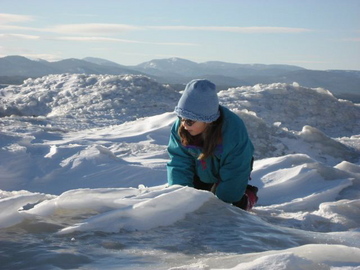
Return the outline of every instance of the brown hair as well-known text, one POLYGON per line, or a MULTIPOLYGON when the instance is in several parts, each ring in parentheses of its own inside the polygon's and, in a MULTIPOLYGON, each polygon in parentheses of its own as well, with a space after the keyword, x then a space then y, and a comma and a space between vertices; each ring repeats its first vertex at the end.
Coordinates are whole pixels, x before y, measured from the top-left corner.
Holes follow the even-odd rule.
MULTIPOLYGON (((221 142, 222 138, 222 128, 223 118, 221 112, 220 115, 218 119, 213 122, 209 123, 204 131, 201 135, 201 137, 203 141, 203 151, 198 158, 200 160, 204 160, 213 154, 217 145, 221 142)), ((191 145, 193 142, 193 138, 185 129, 183 125, 180 125, 178 132, 179 135, 181 140, 181 143, 185 146, 191 145)))

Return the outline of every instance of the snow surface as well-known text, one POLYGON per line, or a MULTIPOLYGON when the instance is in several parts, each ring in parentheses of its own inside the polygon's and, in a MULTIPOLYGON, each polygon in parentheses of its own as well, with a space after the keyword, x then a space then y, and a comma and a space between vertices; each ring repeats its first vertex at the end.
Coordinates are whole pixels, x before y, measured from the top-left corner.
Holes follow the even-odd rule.
POLYGON ((166 164, 168 157, 166 150, 170 128, 176 117, 172 112, 180 94, 167 85, 162 85, 144 76, 132 75, 111 76, 101 75, 61 74, 26 80, 23 85, 0 88, 0 244, 2 248, 0 261, 3 268, 36 269, 68 268, 85 269, 235 269, 360 269, 360 106, 347 101, 336 99, 328 90, 304 88, 296 83, 261 85, 219 91, 220 102, 243 118, 256 148, 256 159, 251 183, 259 187, 259 203, 251 212, 246 212, 218 200, 212 193, 179 186, 166 187, 166 164))

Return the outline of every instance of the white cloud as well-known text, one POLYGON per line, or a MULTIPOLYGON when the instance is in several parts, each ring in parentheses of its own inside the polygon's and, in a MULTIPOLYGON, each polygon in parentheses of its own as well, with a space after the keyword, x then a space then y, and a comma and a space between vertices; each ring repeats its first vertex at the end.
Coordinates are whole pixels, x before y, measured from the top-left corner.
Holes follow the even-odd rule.
POLYGON ((0 30, 8 30, 13 31, 17 30, 22 31, 30 31, 43 32, 63 34, 103 34, 101 35, 108 34, 115 34, 122 33, 130 31, 144 30, 144 28, 136 26, 123 24, 103 24, 99 23, 77 24, 65 24, 46 27, 37 27, 39 28, 25 26, 21 26, 9 25, 4 23, 0 26, 0 30))
POLYGON ((0 39, 20 39, 35 40, 40 38, 40 36, 31 35, 23 34, 0 34, 0 39))
POLYGON ((304 28, 278 27, 265 26, 259 27, 258 26, 250 27, 217 26, 139 26, 123 24, 115 24, 93 23, 86 23, 84 24, 66 24, 58 25, 42 28, 32 28, 19 26, 5 25, 0 25, 0 29, 11 30, 29 30, 33 31, 57 33, 68 34, 102 34, 100 35, 109 34, 115 34, 133 31, 157 30, 172 31, 204 31, 225 32, 242 33, 246 34, 257 33, 267 33, 271 34, 288 33, 300 33, 311 32, 315 30, 304 28))
POLYGON ((45 29, 41 28, 36 28, 23 26, 5 25, 0 25, 0 30, 11 31, 27 31, 44 32, 49 32, 45 29))
POLYGON ((77 24, 63 24, 40 28, 34 28, 23 26, 6 25, 7 23, 18 22, 24 22, 33 20, 32 16, 9 14, 0 14, 0 24, 0 29, 5 30, 24 30, 65 34, 88 35, 88 34, 97 35, 112 35, 132 31, 158 30, 169 31, 202 31, 225 32, 242 33, 246 34, 257 33, 274 34, 285 33, 289 34, 294 33, 299 33, 310 32, 314 30, 303 28, 282 27, 260 26, 247 27, 225 26, 139 26, 124 24, 89 23, 77 24))
POLYGON ((84 33, 89 34, 87 33, 98 34, 105 34, 103 33, 115 34, 121 32, 133 31, 138 30, 143 30, 143 28, 141 27, 129 25, 121 24, 107 24, 93 23, 89 23, 87 24, 70 24, 58 25, 53 27, 47 28, 47 31, 51 32, 62 33, 84 33))
POLYGON ((0 24, 6 24, 11 23, 22 22, 33 21, 34 19, 34 17, 33 16, 23 15, 12 14, 0 13, 0 24))
POLYGON ((360 38, 346 38, 348 39, 344 39, 343 41, 356 42, 360 42, 360 38))
POLYGON ((116 38, 100 37, 78 37, 72 36, 70 37, 58 37, 53 39, 58 40, 72 41, 97 42, 114 42, 131 43, 143 43, 143 42, 132 40, 120 39, 116 38))
POLYGON ((278 27, 271 27, 267 26, 261 27, 226 27, 210 26, 206 27, 192 26, 149 26, 146 28, 157 30, 174 30, 179 31, 177 30, 186 31, 213 31, 224 32, 247 33, 297 33, 310 32, 314 30, 304 28, 300 28, 278 27))
POLYGON ((72 37, 63 37, 53 38, 56 40, 72 41, 89 42, 115 42, 126 43, 143 44, 162 45, 183 46, 198 46, 198 44, 190 43, 184 43, 164 42, 150 42, 133 40, 121 39, 116 38, 100 37, 76 37, 70 36, 72 37))

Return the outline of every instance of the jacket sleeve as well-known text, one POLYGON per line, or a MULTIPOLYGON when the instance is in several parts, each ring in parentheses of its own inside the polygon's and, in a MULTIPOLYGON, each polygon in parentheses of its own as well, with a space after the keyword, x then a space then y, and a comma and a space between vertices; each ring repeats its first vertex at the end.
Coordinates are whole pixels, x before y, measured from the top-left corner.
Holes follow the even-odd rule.
POLYGON ((219 172, 220 176, 220 181, 217 187, 216 192, 216 196, 220 199, 226 202, 231 203, 239 201, 245 193, 246 189, 249 179, 251 171, 251 166, 253 155, 254 148, 252 143, 248 136, 246 129, 244 129, 240 135, 240 139, 234 140, 238 142, 233 144, 230 150, 226 154, 223 158, 222 164, 219 172))
POLYGON ((179 136, 177 133, 179 126, 179 121, 177 120, 172 127, 169 142, 167 149, 171 160, 167 164, 167 179, 169 185, 180 185, 193 187, 193 183, 195 172, 195 158, 190 155, 185 148, 181 143, 179 136))

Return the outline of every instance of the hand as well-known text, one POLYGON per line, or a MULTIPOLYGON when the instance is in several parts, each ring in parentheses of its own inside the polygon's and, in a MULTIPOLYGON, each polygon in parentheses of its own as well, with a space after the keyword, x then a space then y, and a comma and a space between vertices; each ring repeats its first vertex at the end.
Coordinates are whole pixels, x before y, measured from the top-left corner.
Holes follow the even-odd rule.
POLYGON ((248 185, 246 190, 245 193, 240 201, 236 202, 233 203, 233 205, 238 207, 242 209, 247 211, 251 210, 258 200, 257 194, 258 190, 258 189, 256 186, 248 185))

